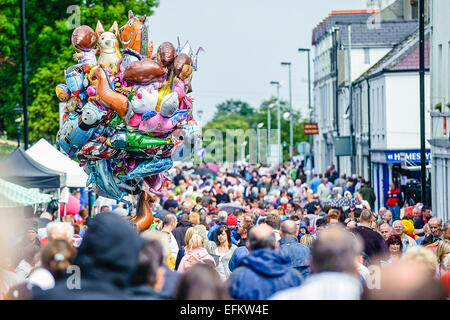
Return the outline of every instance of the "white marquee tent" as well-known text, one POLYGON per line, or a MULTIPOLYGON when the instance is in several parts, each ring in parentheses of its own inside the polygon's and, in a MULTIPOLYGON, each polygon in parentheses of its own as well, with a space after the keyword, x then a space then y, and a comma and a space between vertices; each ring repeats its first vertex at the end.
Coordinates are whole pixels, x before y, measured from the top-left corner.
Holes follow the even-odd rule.
POLYGON ((66 187, 85 187, 88 176, 87 175, 79 164, 68 157, 58 150, 44 139, 40 139, 36 144, 29 148, 26 152, 31 158, 40 164, 50 169, 66 173, 66 187))

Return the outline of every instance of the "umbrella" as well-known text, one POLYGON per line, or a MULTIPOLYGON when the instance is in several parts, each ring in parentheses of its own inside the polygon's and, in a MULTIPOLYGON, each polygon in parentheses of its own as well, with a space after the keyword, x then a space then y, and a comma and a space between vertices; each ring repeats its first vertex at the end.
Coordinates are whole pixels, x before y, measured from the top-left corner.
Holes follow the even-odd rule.
POLYGON ((11 183, 0 178, 0 208, 12 208, 32 206, 33 205, 51 202, 54 198, 52 195, 44 194, 37 191, 33 191, 24 187, 11 183))
POLYGON ((218 165, 214 163, 208 163, 207 162, 206 167, 209 169, 213 171, 218 172, 220 168, 219 165, 218 165))
POLYGON ((155 210, 153 215, 155 218, 159 218, 160 220, 164 220, 166 215, 173 213, 169 211, 164 209, 157 209, 159 210, 155 210))
POLYGON ((358 199, 351 197, 341 197, 339 198, 335 198, 330 200, 327 204, 332 207, 346 207, 355 206, 360 204, 360 202, 358 199))
POLYGON ((234 203, 220 203, 222 204, 218 204, 218 206, 217 206, 219 210, 227 212, 228 214, 235 213, 233 212, 237 209, 241 209, 244 210, 244 208, 242 205, 234 203))
POLYGON ((217 175, 217 173, 210 169, 206 168, 199 168, 194 171, 193 174, 202 176, 212 176, 216 177, 217 175))

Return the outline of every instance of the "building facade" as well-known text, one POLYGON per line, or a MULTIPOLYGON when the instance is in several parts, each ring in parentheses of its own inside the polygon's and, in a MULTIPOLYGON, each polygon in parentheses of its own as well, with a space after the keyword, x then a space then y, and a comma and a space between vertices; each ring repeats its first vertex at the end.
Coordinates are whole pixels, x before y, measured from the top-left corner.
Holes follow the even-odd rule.
MULTIPOLYGON (((353 101, 354 119, 357 124, 355 130, 357 151, 355 160, 358 165, 357 172, 371 181, 377 197, 376 210, 385 205, 386 194, 392 181, 404 192, 406 200, 417 202, 417 196, 414 191, 418 186, 416 182, 420 177, 420 116, 419 59, 419 33, 417 29, 393 49, 353 83, 353 101)), ((425 68, 429 71, 430 28, 427 28, 425 47, 425 68)), ((429 108, 430 86, 429 72, 425 73, 425 96, 426 108, 429 108)), ((426 143, 426 164, 431 161, 430 145, 426 143)), ((430 136, 429 125, 424 132, 427 140, 430 136)), ((428 113, 425 121, 429 121, 428 113)))
POLYGON ((314 167, 317 172, 324 172, 330 164, 335 164, 339 172, 349 174, 356 173, 356 159, 350 155, 341 156, 335 147, 340 137, 349 137, 359 123, 352 115, 353 108, 350 109, 351 83, 375 64, 397 44, 414 31, 417 26, 417 22, 411 20, 381 21, 375 26, 372 24, 373 16, 380 13, 379 10, 356 10, 352 11, 334 11, 313 30, 314 64, 314 84, 313 93, 315 109, 315 114, 319 127, 319 135, 314 137, 314 167))
POLYGON ((432 187, 432 204, 433 216, 437 216, 441 218, 445 221, 450 219, 450 149, 449 132, 447 128, 447 124, 450 120, 450 82, 449 78, 450 66, 450 21, 448 17, 450 10, 450 1, 446 0, 433 0, 431 4, 431 64, 430 68, 431 78, 431 94, 430 101, 431 107, 430 111, 431 121, 431 139, 430 139, 432 158, 432 171, 431 175, 432 187))

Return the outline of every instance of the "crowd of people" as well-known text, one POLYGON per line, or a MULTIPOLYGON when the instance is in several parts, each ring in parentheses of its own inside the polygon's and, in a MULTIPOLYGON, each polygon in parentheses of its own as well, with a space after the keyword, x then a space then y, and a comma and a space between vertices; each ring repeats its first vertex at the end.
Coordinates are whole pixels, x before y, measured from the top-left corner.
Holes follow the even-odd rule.
POLYGON ((189 167, 184 163, 171 169, 168 181, 152 203, 153 223, 149 229, 139 234, 131 221, 136 212, 133 206, 99 202, 99 212, 92 217, 84 207, 79 214, 63 216, 58 222, 59 206, 49 205, 39 217, 31 220, 23 236, 11 239, 8 253, 3 255, 0 267, 0 293, 4 299, 173 299, 189 300, 216 299, 258 300, 276 299, 449 299, 450 292, 450 221, 442 221, 432 213, 430 208, 419 203, 413 206, 403 205, 399 189, 392 183, 384 206, 375 211, 376 198, 369 182, 360 177, 339 175, 333 165, 323 174, 307 175, 298 163, 285 163, 276 168, 259 165, 233 164, 211 169, 204 164, 189 167))

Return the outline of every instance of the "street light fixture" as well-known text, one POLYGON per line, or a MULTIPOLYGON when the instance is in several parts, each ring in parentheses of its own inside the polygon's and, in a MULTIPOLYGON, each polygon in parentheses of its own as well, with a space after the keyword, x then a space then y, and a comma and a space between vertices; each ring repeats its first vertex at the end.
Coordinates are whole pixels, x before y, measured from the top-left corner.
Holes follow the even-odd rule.
POLYGON ((15 108, 13 109, 15 112, 18 117, 19 115, 19 117, 15 119, 17 134, 17 148, 21 147, 20 146, 20 130, 22 119, 22 115, 21 113, 22 109, 19 104, 16 104, 15 108))
POLYGON ((260 162, 260 130, 264 125, 264 123, 262 122, 257 124, 257 154, 258 152, 257 156, 257 160, 259 164, 260 162))
POLYGON ((292 88, 291 69, 291 62, 281 62, 281 65, 284 66, 288 66, 289 70, 289 97, 290 117, 290 143, 289 150, 290 160, 292 160, 293 156, 293 128, 292 109, 292 88))
MULTIPOLYGON (((280 149, 281 147, 281 123, 280 119, 281 107, 279 99, 279 91, 280 87, 284 84, 284 81, 271 81, 270 84, 272 85, 276 85, 277 89, 277 102, 278 106, 277 113, 277 117, 278 133, 277 131, 278 145, 280 149)), ((279 163, 282 163, 282 152, 279 152, 279 163)))
MULTIPOLYGON (((312 121, 312 117, 311 98, 311 87, 310 68, 310 51, 312 51, 308 48, 299 48, 298 51, 301 52, 307 52, 308 68, 308 104, 309 118, 310 124, 312 121)), ((309 137, 310 148, 310 152, 311 170, 313 166, 312 157, 313 151, 312 153, 313 137, 311 134, 309 137)))
POLYGON ((268 113, 267 121, 268 133, 267 141, 268 143, 268 149, 267 154, 269 160, 271 156, 271 150, 270 152, 271 146, 271 107, 272 109, 275 105, 275 103, 272 103, 268 105, 267 113, 268 113))

